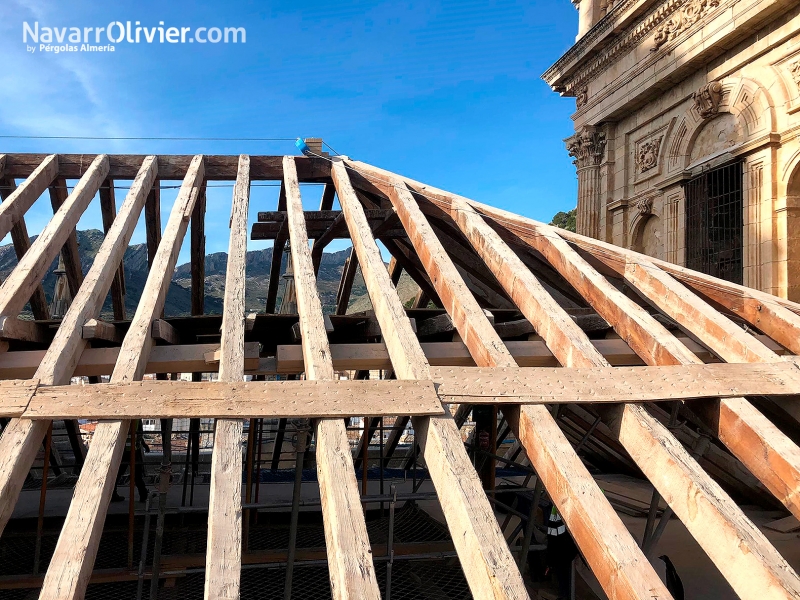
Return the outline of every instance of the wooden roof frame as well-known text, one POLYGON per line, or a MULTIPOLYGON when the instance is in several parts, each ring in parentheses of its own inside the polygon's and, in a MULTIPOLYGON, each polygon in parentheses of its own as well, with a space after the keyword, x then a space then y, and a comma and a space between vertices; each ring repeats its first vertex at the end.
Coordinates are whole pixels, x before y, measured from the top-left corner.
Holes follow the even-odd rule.
POLYGON ((380 598, 342 416, 392 414, 411 419, 468 584, 475 598, 525 598, 525 586, 461 440, 457 422, 471 403, 498 404, 608 598, 670 598, 668 592, 544 404, 589 402, 607 427, 611 440, 623 447, 742 599, 800 597, 800 578, 698 460, 642 403, 666 400, 685 402, 697 419, 794 515, 800 519, 800 448, 744 397, 773 395, 789 415, 800 421, 798 359, 785 354, 800 354, 800 305, 527 219, 344 157, 68 155, 0 154, 0 182, 6 190, 0 208, 0 237, 11 232, 20 263, 0 287, 0 369, 0 414, 13 417, 0 438, 0 534, 7 523, 51 419, 79 417, 72 375, 110 373, 111 384, 93 386, 86 415, 101 415, 60 538, 43 583, 41 598, 83 598, 90 576, 130 421, 150 409, 152 416, 213 416, 218 418, 213 451, 205 598, 238 598, 241 561, 241 418, 268 415, 314 418, 319 479, 332 593, 335 598, 380 598), (191 222, 193 315, 203 313, 205 185, 210 180, 234 181, 228 263, 220 345, 176 345, 160 360, 156 340, 181 341, 162 316, 166 292, 184 238, 191 222), (244 285, 250 184, 257 180, 281 181, 279 213, 265 312, 274 314, 284 244, 291 248, 301 346, 277 346, 274 356, 260 356, 245 343, 244 285), (363 274, 382 343, 331 344, 316 289, 316 276, 325 244, 348 233, 354 248, 342 275, 336 314, 344 314, 357 266, 363 274), (43 316, 41 279, 59 251, 64 256, 74 300, 45 351, 9 350, 9 341, 44 342, 43 325, 17 319, 28 299, 38 320, 43 316), (150 271, 140 303, 125 331, 96 319, 110 290, 116 318, 125 318, 122 258, 142 210, 146 219, 150 271), (419 305, 429 298, 445 310, 459 341, 422 343, 394 288, 403 269, 420 285, 419 305), (87 275, 76 268, 75 225, 98 191, 107 235, 87 275), (516 308, 531 325, 537 337, 523 342, 502 340, 485 308, 516 308), (612 327, 620 339, 592 340, 560 303, 581 299, 612 327), (140 383, 150 371, 219 371, 219 384, 199 384, 191 393, 178 382, 140 383), (327 219, 310 247, 300 183, 325 184, 317 218, 327 219), (23 215, 48 187, 55 216, 31 245, 23 215), (398 379, 379 382, 337 382, 335 369, 388 368, 398 379), (160 226, 160 180, 183 180, 163 235, 160 226), (136 385, 170 400, 134 410, 110 401, 118 394, 135 394, 136 385), (313 390, 309 410, 278 406, 285 389, 313 390), (305 373, 305 381, 242 383, 246 374, 278 373, 305 373), (133 180, 125 200, 116 212, 113 181, 133 180), (404 404, 364 400, 379 389, 389 398, 419 392, 404 404), (244 397, 234 412, 220 412, 219 398, 244 397), (639 297, 626 295, 608 279, 608 272, 626 283, 639 297), (375 240, 380 239, 394 257, 388 271, 375 240), (451 401, 463 404, 456 420, 442 407, 451 401), (754 336, 733 322, 733 315, 762 333, 754 336), (687 333, 680 337, 664 327, 665 318, 687 333), (102 340, 120 347, 89 348, 90 340, 102 340), (329 405, 336 394, 345 395, 334 411, 329 405), (66 179, 80 180, 67 194, 66 179), (331 213, 336 194, 342 211, 331 213))

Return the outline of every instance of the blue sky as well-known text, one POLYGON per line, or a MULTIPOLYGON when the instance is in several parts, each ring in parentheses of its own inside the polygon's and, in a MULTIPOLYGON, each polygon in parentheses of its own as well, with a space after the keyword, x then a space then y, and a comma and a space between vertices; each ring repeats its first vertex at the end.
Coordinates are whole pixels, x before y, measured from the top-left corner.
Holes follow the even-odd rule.
MULTIPOLYGON (((5 58, 0 77, 0 135, 40 136, 195 137, 322 137, 338 152, 452 191, 541 220, 575 206, 575 171, 561 141, 572 132, 573 100, 558 97, 539 77, 572 43, 577 29, 577 12, 568 0, 395 2, 237 1, 198 3, 176 0, 117 2, 6 0, 0 4, 0 54, 5 58), (114 53, 29 53, 22 38, 23 22, 51 27, 100 27, 129 20, 150 27, 164 21, 166 27, 246 27, 246 44, 117 43, 114 53)), ((292 142, 128 141, 0 139, 0 152, 206 153, 295 154, 292 142)), ((207 251, 226 251, 231 189, 220 186, 209 191, 207 251)), ((276 187, 253 188, 250 214, 275 208, 276 187)), ((27 216, 29 231, 38 232, 52 213, 45 196, 27 216)), ((78 226, 101 228, 99 208, 94 202, 78 226)), ((319 189, 304 188, 304 202, 310 209, 318 204, 319 189)), ((161 213, 166 214, 176 194, 167 191, 161 213)), ((132 242, 144 242, 144 228, 139 226, 132 242)), ((117 190, 118 204, 126 191, 117 190)))

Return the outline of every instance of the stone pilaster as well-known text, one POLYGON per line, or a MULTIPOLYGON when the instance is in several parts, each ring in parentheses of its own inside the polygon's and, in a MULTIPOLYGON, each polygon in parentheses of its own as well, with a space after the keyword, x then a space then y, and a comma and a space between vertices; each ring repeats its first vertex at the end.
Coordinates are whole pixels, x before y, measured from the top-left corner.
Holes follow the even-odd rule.
POLYGON ((606 135, 597 128, 590 126, 585 126, 572 138, 568 139, 567 146, 570 156, 575 158, 574 163, 577 169, 578 183, 578 201, 576 225, 578 233, 596 238, 600 237, 601 192, 600 179, 600 165, 603 159, 606 143, 606 135))

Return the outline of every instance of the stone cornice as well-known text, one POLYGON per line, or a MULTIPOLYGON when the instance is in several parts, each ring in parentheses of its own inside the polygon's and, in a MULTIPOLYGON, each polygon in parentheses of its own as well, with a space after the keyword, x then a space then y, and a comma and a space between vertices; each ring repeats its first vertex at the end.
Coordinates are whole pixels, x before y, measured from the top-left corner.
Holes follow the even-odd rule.
POLYGON ((549 68, 540 77, 552 86, 555 84, 554 80, 572 61, 578 58, 595 44, 608 30, 612 28, 619 16, 635 6, 640 0, 625 0, 616 5, 587 32, 549 68))
MULTIPOLYGON (((572 96, 590 80, 610 66, 660 26, 669 22, 671 17, 683 9, 687 10, 704 0, 667 0, 656 9, 640 17, 624 34, 620 35, 618 41, 590 58, 570 75, 565 76, 560 82, 556 80, 557 74, 581 53, 578 49, 583 38, 542 76, 552 87, 566 96, 572 96), (576 50, 575 55, 570 56, 571 50, 576 50)), ((721 7, 731 4, 734 0, 722 0, 716 3, 706 13, 715 12, 721 7)), ((617 13, 616 8, 599 23, 617 13)), ((692 24, 681 29, 680 34, 690 29, 692 24)), ((622 9, 624 3, 617 8, 622 9)))

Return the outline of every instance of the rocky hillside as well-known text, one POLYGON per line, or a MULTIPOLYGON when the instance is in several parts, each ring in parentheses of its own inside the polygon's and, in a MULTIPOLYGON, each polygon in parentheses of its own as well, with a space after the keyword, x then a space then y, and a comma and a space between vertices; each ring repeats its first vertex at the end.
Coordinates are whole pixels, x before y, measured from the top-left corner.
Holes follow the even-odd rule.
MULTIPOLYGON (((247 312, 263 312, 265 305, 270 266, 272 257, 272 248, 247 252, 246 271, 247 276, 246 295, 247 312)), ((146 244, 130 245, 124 255, 126 290, 126 306, 129 319, 133 313, 146 281, 148 271, 146 244)), ((205 305, 205 314, 222 314, 222 309, 227 257, 227 253, 215 253, 206 256, 205 305)), ((350 251, 348 249, 332 253, 324 253, 318 278, 318 288, 325 311, 333 311, 342 269, 350 251)), ((165 311, 166 316, 189 315, 191 307, 191 264, 185 263, 176 268, 167 296, 165 311)), ((83 272, 87 272, 103 241, 103 233, 97 229, 78 231, 78 240, 83 272)), ((353 286, 350 310, 365 310, 370 308, 365 286, 359 272, 353 286)), ((0 246, 0 278, 5 279, 17 263, 13 245, 0 246)), ((55 260, 49 269, 43 283, 47 300, 51 300, 56 278, 54 272, 59 261, 55 260)), ((404 274, 398 287, 405 302, 416 294, 416 285, 404 274)), ((101 316, 108 318, 112 316, 111 301, 108 297, 101 316)), ((287 256, 283 256, 282 273, 285 269, 287 256)), ((282 283, 278 295, 279 303, 283 293, 282 283)))

